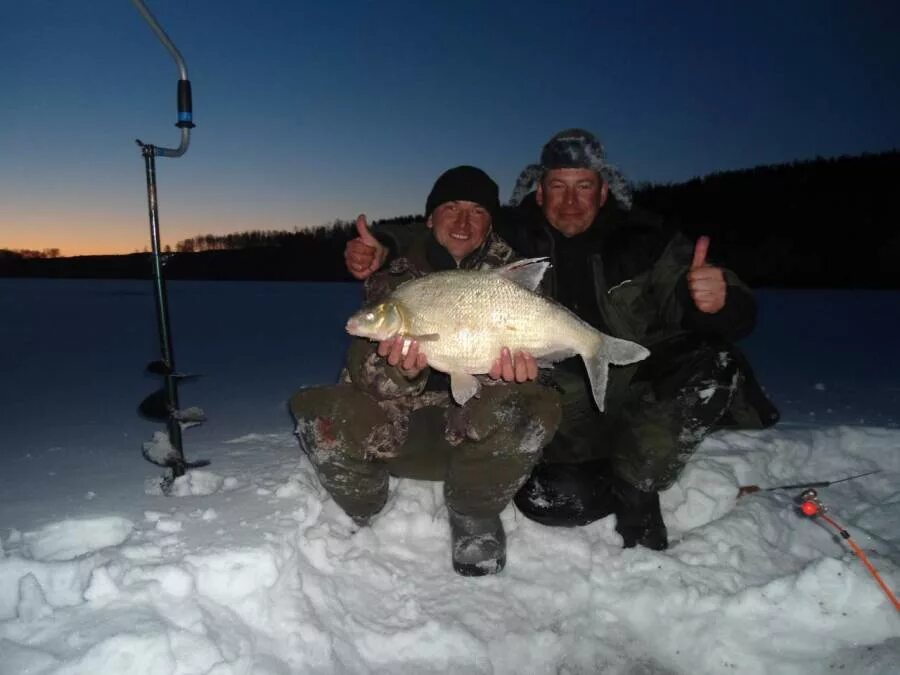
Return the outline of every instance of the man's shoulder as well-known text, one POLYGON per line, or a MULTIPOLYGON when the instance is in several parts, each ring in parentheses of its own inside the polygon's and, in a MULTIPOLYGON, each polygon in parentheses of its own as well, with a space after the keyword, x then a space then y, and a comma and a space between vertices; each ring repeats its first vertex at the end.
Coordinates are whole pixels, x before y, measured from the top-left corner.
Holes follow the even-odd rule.
POLYGON ((530 192, 517 206, 507 206, 503 208, 503 214, 506 218, 511 226, 526 227, 534 227, 538 228, 542 227, 545 221, 542 209, 537 203, 536 192, 530 192))
POLYGON ((480 251, 465 259, 461 266, 465 269, 490 269, 503 266, 516 259, 517 255, 513 249, 502 237, 492 230, 488 235, 480 251))
POLYGON ((517 258, 517 254, 509 243, 501 236, 495 232, 491 232, 488 237, 485 260, 489 267, 497 267, 507 264, 517 258))
POLYGON ((526 257, 538 254, 537 248, 548 239, 547 226, 543 213, 534 198, 534 193, 530 193, 518 206, 504 206, 500 217, 495 225, 495 230, 512 248, 518 255, 526 257))
POLYGON ((625 207, 611 195, 608 200, 598 213, 598 219, 602 222, 615 226, 625 226, 635 228, 653 229, 664 230, 670 227, 669 222, 656 212, 636 204, 625 207))
POLYGON ((636 205, 626 209, 611 199, 609 203, 598 213, 598 220, 601 230, 606 234, 605 238, 640 245, 638 242, 657 241, 661 247, 679 235, 679 231, 676 225, 654 212, 636 205))

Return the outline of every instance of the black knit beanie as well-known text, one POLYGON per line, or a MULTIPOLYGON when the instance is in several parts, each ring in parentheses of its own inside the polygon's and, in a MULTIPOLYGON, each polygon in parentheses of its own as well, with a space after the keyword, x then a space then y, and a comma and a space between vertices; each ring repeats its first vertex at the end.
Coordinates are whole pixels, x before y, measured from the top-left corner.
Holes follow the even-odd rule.
POLYGON ((447 170, 436 181, 427 199, 425 215, 426 220, 437 207, 446 202, 453 201, 470 201, 481 205, 488 211, 495 223, 500 207, 498 186, 484 171, 472 166, 463 165, 447 170))

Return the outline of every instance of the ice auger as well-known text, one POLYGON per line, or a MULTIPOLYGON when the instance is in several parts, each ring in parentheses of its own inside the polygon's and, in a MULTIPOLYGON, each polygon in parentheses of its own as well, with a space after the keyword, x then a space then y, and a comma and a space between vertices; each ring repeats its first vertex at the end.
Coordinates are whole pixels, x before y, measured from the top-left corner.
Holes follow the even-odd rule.
POLYGON ((191 86, 183 57, 142 0, 131 1, 176 62, 180 75, 177 88, 178 119, 175 125, 181 130, 181 139, 178 148, 164 148, 136 140, 145 162, 156 313, 161 357, 147 365, 146 371, 163 377, 163 386, 144 399, 137 409, 145 417, 167 423, 167 434, 156 433, 153 440, 143 444, 143 455, 147 460, 171 470, 162 481, 163 492, 168 492, 174 479, 182 475, 189 469, 207 465, 207 460, 188 462, 184 457, 182 437, 182 429, 205 422, 205 413, 199 408, 180 409, 178 392, 179 381, 193 376, 180 373, 176 370, 166 286, 163 270, 166 260, 160 253, 160 237, 157 198, 155 157, 180 157, 187 151, 193 126, 191 86))

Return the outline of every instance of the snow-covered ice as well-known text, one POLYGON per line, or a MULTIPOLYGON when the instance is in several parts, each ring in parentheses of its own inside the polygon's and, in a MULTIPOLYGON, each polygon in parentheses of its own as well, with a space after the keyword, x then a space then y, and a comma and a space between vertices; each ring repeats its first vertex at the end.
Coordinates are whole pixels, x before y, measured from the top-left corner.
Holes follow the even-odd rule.
POLYGON ((170 674, 407 673, 896 673, 900 662, 900 615, 847 544, 822 522, 798 516, 791 491, 760 492, 737 498, 738 488, 833 480, 875 469, 879 473, 820 489, 819 494, 896 592, 900 584, 900 388, 893 341, 900 323, 900 292, 764 291, 760 327, 745 347, 785 417, 773 430, 717 432, 707 439, 676 485, 662 495, 673 546, 666 552, 622 548, 611 517, 580 529, 546 529, 508 508, 502 516, 508 535, 508 566, 498 577, 463 578, 451 571, 446 511, 438 484, 394 479, 388 505, 371 527, 358 530, 325 494, 293 437, 286 399, 300 385, 334 380, 346 345, 342 324, 360 297, 355 284, 171 283, 172 323, 179 369, 204 375, 181 386, 182 403, 203 407, 210 421, 184 433, 187 458, 212 461, 176 481, 170 497, 158 489, 162 470, 141 458, 141 448, 161 426, 136 417, 136 404, 159 383, 141 369, 158 355, 150 282, 0 279, 0 351, 4 372, 0 401, 0 674, 170 674))

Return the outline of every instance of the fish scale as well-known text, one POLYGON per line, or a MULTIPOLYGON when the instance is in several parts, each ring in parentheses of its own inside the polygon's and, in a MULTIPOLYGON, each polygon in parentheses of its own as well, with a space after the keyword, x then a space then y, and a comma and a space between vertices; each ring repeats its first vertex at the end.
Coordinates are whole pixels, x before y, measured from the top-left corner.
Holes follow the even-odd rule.
POLYGON ((568 348, 575 353, 588 349, 595 340, 596 331, 566 310, 518 284, 491 271, 449 271, 436 273, 419 280, 409 281, 399 287, 392 296, 403 306, 407 322, 404 333, 412 336, 439 335, 439 340, 423 343, 430 362, 440 370, 462 370, 474 374, 487 372, 503 346, 513 351, 527 350, 537 357, 543 353, 568 348), (555 333, 563 331, 568 339, 557 341, 555 333))

